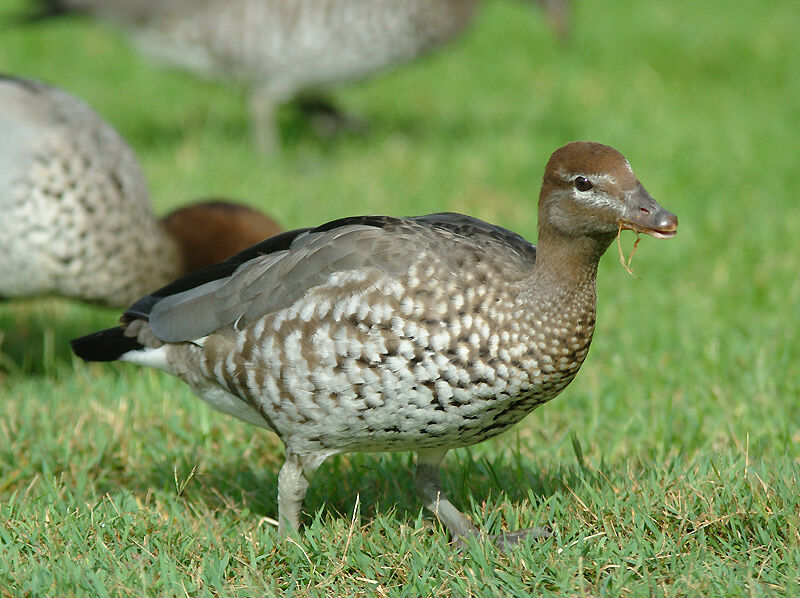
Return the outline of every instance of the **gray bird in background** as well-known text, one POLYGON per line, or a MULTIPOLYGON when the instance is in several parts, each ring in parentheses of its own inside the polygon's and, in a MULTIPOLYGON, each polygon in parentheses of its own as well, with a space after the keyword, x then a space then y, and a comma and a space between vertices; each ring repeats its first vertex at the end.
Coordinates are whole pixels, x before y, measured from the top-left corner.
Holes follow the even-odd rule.
POLYGON ((222 201, 206 201, 181 208, 160 221, 154 216, 146 183, 133 151, 115 129, 81 100, 60 89, 29 80, 0 76, 0 255, 0 297, 22 297, 54 294, 115 306, 123 306, 179 276, 220 261, 280 231, 276 222, 249 207, 222 201))
MULTIPOLYGON (((39 20, 66 13, 86 13, 117 24, 131 33, 143 51, 163 61, 214 79, 228 79, 245 83, 250 88, 250 104, 257 148, 266 155, 280 146, 274 116, 277 107, 304 94, 312 94, 312 101, 300 105, 321 118, 328 126, 355 122, 342 116, 326 101, 318 101, 313 94, 341 83, 362 78, 410 61, 439 47, 465 31, 482 0, 41 0, 38 8, 25 20, 39 20)), ((567 30, 567 0, 537 0, 545 9, 556 33, 563 38, 567 30)))

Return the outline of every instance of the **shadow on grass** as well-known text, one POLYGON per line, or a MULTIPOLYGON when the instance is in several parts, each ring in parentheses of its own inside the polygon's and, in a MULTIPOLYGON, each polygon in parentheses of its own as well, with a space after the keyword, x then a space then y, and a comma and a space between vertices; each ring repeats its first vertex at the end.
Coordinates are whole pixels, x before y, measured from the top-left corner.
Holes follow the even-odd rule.
POLYGON ((69 344, 70 340, 97 330, 115 325, 119 310, 89 306, 65 299, 55 298, 0 301, 0 374, 33 376, 53 375, 58 368, 71 367, 73 357, 69 344))
MULTIPOLYGON (((322 518, 350 518, 358 495, 362 520, 370 520, 379 515, 389 514, 399 522, 412 523, 423 507, 414 490, 414 465, 411 453, 353 454, 332 457, 323 464, 313 477, 304 504, 304 521, 307 525, 314 513, 321 512, 322 518)), ((543 501, 556 493, 585 484, 596 486, 604 485, 603 472, 584 469, 578 465, 543 465, 516 454, 506 457, 474 459, 468 451, 460 451, 446 458, 443 470, 443 490, 459 509, 469 512, 472 504, 499 497, 511 503, 521 503, 533 496, 543 501)), ((261 468, 254 467, 255 463, 214 464, 192 478, 182 495, 190 503, 198 503, 213 511, 231 509, 247 509, 256 516, 277 517, 277 479, 282 457, 277 450, 261 468)), ((188 459, 181 463, 165 460, 129 476, 129 490, 143 494, 160 489, 169 493, 176 493, 175 468, 178 472, 177 486, 185 481, 194 467, 188 459)))

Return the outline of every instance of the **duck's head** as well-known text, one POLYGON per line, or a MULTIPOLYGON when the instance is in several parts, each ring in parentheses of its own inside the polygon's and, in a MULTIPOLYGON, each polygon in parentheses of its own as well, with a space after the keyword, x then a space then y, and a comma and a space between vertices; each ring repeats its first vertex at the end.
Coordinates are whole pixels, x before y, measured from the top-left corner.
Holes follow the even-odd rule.
POLYGON ((650 196, 636 176, 624 156, 612 147, 593 142, 579 141, 567 144, 554 152, 546 165, 539 203, 539 235, 555 232, 568 238, 579 237, 592 237, 602 242, 611 241, 620 229, 631 230, 661 238, 670 238, 676 235, 678 221, 676 216, 663 208, 650 196))
POLYGON ((282 231, 279 225, 268 216, 247 206, 223 200, 214 199, 192 204, 172 212, 161 221, 169 235, 177 242, 183 256, 183 269, 185 273, 220 262, 245 249, 282 231))

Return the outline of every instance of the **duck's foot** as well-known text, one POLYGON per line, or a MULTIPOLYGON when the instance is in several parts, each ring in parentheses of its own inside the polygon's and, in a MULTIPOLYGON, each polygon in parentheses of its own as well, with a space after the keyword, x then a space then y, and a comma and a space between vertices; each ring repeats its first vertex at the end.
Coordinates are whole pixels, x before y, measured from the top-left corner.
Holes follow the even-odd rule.
POLYGON ((295 103, 301 112, 308 118, 311 128, 318 137, 325 139, 330 139, 341 133, 349 133, 362 134, 368 130, 369 124, 365 118, 343 112, 339 109, 328 99, 313 96, 298 97, 295 103))
POLYGON ((552 529, 547 526, 539 526, 535 527, 492 535, 476 534, 471 533, 454 538, 454 544, 458 550, 463 550, 467 547, 467 543, 470 538, 477 535, 481 540, 485 539, 493 543, 501 552, 505 552, 526 539, 543 540, 552 536, 552 529))
POLYGON ((548 527, 535 527, 494 535, 484 534, 444 496, 441 487, 439 464, 447 451, 446 449, 430 449, 417 451, 417 467, 415 479, 415 486, 427 509, 433 512, 450 532, 457 550, 462 550, 466 548, 468 540, 472 538, 488 539, 503 552, 527 538, 539 540, 552 536, 552 529, 548 527))
POLYGON ((535 527, 498 534, 489 536, 489 539, 503 551, 510 547, 515 546, 526 539, 543 540, 552 536, 552 529, 547 526, 539 526, 535 527))

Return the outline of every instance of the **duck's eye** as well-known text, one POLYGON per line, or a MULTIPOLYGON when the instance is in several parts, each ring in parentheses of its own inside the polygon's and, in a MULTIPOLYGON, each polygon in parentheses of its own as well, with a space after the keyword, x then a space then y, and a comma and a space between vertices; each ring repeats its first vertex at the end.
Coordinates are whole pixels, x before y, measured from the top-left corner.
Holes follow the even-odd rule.
POLYGON ((579 176, 574 179, 574 185, 577 190, 582 191, 587 191, 592 189, 592 184, 587 178, 582 176, 579 176))

